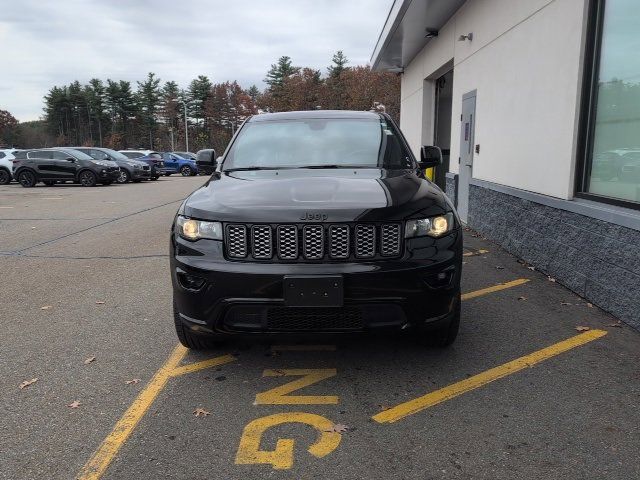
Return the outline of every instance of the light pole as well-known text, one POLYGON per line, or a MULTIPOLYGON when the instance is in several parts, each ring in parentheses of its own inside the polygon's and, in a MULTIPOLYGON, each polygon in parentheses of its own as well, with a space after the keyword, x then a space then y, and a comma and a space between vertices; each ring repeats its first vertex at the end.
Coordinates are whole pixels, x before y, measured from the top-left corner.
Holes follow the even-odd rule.
POLYGON ((184 109, 184 113, 185 133, 185 142, 186 146, 185 150, 189 153, 189 145, 188 132, 187 113, 187 109, 186 102, 182 101, 181 101, 183 105, 184 109))

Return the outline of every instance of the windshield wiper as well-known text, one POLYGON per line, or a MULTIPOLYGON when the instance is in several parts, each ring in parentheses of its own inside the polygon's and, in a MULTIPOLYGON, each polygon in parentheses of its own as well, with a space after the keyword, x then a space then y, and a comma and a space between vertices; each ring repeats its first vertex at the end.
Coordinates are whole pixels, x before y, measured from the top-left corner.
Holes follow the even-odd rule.
POLYGON ((277 166, 272 167, 252 166, 248 167, 244 167, 232 168, 223 170, 223 172, 249 171, 270 170, 277 170, 290 168, 292 167, 275 167, 277 166))
POLYGON ((328 164, 326 165, 313 165, 294 167, 300 169, 339 169, 343 168, 347 169, 360 168, 378 168, 374 166, 360 165, 355 165, 333 164, 328 164))

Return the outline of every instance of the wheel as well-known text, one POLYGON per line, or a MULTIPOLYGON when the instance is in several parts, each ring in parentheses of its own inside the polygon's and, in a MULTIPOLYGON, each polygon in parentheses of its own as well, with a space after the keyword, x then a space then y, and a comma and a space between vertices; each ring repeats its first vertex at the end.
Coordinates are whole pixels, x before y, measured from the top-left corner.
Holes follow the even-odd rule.
POLYGON ((173 309, 174 323, 175 325, 176 333, 181 344, 186 347, 193 350, 204 350, 211 349, 217 346, 220 342, 217 337, 211 336, 198 335, 191 333, 186 327, 185 329, 174 302, 173 309))
POLYGON ((5 185, 10 183, 11 179, 11 175, 9 171, 5 169, 1 168, 3 169, 0 169, 0 185, 5 185))
POLYGON ((194 173, 191 167, 187 165, 185 165, 180 168, 180 172, 182 176, 190 176, 194 175, 194 173))
POLYGON ((120 171, 119 175, 117 179, 117 183, 124 184, 129 182, 131 178, 130 173, 126 170, 121 168, 120 171))
POLYGON ((84 187, 92 187, 96 185, 97 181, 96 175, 91 171, 89 170, 85 170, 81 172, 79 176, 79 180, 80 184, 84 187))
POLYGON ((47 180, 43 181, 44 185, 49 186, 51 186, 55 185, 55 181, 50 180, 47 180))
POLYGON ((37 182, 37 178, 34 172, 27 170, 22 170, 18 175, 17 181, 24 187, 27 188, 31 188, 35 186, 37 182))

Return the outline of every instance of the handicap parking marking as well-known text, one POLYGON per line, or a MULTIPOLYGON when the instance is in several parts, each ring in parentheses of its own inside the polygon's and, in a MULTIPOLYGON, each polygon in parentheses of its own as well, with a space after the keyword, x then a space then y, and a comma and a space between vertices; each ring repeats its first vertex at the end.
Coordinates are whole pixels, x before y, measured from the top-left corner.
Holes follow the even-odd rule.
POLYGON ((483 386, 487 384, 527 368, 530 368, 543 361, 575 348, 586 344, 607 335, 607 331, 594 329, 580 334, 504 364, 432 392, 400 404, 374 415, 372 419, 379 423, 392 423, 431 407, 483 386))
POLYGON ((186 356, 189 350, 181 345, 177 345, 170 356, 154 375, 147 385, 140 393, 117 423, 111 432, 94 453, 90 460, 85 464, 77 478, 79 480, 97 480, 101 478, 121 448, 131 435, 142 418, 171 378, 232 362, 237 358, 231 355, 225 355, 182 366, 180 364, 186 356))
POLYGON ((271 377, 298 376, 302 377, 256 395, 254 405, 312 405, 339 404, 339 397, 326 395, 319 396, 311 395, 288 395, 293 392, 320 382, 337 375, 337 370, 334 368, 326 368, 322 369, 268 369, 263 371, 263 377, 271 377))
POLYGON ((462 300, 468 300, 488 294, 511 288, 522 285, 529 282, 531 279, 521 278, 511 281, 497 284, 492 286, 462 294, 461 297, 462 300))

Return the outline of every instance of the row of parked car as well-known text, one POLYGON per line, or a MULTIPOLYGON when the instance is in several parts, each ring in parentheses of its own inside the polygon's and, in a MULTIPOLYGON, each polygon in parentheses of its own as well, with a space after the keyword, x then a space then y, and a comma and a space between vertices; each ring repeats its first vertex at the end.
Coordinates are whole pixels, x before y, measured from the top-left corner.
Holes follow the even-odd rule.
POLYGON ((156 180, 162 176, 177 174, 188 176, 211 173, 215 164, 215 151, 211 149, 200 150, 197 154, 189 152, 159 152, 147 150, 126 150, 116 151, 108 148, 88 147, 60 147, 24 150, 9 149, 0 151, 0 185, 9 184, 13 178, 24 187, 32 187, 41 182, 47 185, 70 182, 78 183, 84 186, 107 185, 114 183, 140 182, 144 180, 156 180))

